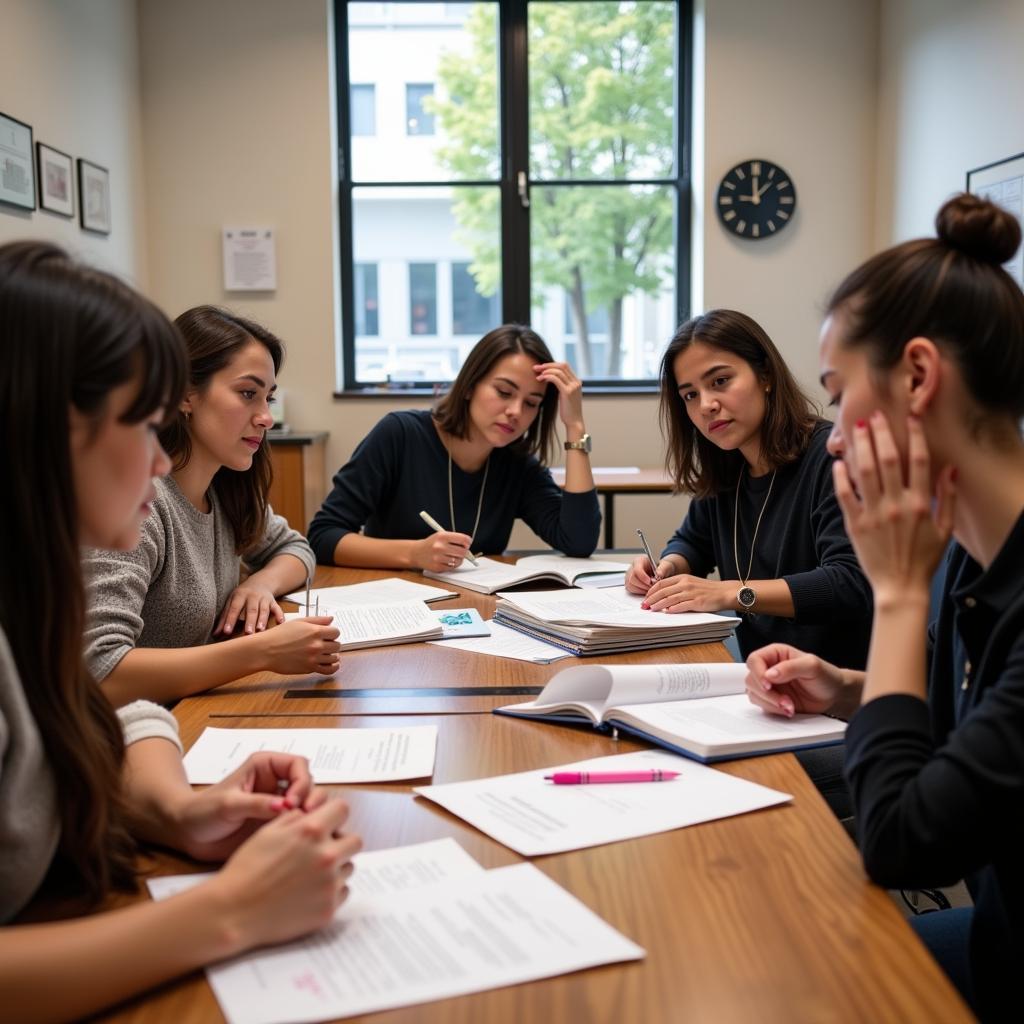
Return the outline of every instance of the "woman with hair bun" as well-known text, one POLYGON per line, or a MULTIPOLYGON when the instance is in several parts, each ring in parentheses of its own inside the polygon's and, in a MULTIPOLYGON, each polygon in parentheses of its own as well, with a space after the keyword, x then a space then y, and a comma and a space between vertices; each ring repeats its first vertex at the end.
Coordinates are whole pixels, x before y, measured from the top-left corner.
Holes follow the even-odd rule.
POLYGON ((825 712, 849 717, 846 769, 855 804, 859 840, 867 871, 877 883, 892 888, 944 887, 964 877, 975 906, 931 913, 912 919, 924 941, 984 1021, 1019 1017, 1018 970, 1024 955, 1024 827, 1024 448, 1019 425, 1024 414, 1024 294, 1001 266, 1020 246, 1021 227, 1009 213, 978 197, 959 194, 940 208, 936 237, 905 242, 871 258, 842 281, 829 302, 820 345, 822 381, 838 410, 830 441, 837 492, 849 534, 874 593, 874 621, 866 672, 852 671, 780 643, 764 648, 749 657, 748 693, 752 701, 772 713, 825 712), (929 626, 929 584, 952 535, 938 618, 929 626))

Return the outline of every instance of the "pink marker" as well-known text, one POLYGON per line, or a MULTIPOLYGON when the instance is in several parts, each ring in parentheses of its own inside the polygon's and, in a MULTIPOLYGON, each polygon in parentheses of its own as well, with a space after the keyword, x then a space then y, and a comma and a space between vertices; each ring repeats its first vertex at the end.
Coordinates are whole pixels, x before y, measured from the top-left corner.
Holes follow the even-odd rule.
POLYGON ((619 772, 558 772, 544 778, 558 785, 566 785, 608 783, 630 783, 672 781, 679 776, 679 772, 655 769, 651 770, 619 772))

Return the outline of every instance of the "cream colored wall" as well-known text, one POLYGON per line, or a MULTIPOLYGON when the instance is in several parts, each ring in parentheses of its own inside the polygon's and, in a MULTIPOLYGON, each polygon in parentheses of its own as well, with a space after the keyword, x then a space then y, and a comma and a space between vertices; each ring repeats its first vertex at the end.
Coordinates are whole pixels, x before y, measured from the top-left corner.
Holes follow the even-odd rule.
POLYGON ((0 206, 0 242, 21 238, 53 240, 88 260, 146 286, 144 195, 142 174, 136 3, 130 0, 4 0, 0 21, 3 43, 0 59, 0 110, 32 126, 33 138, 74 157, 83 157, 110 170, 112 232, 106 238, 79 229, 77 193, 74 220, 39 210, 29 214, 0 206))
MULTIPOLYGON (((223 302, 265 322, 287 340, 290 355, 282 376, 289 422, 297 428, 328 428, 330 466, 341 464, 361 437, 387 410, 411 406, 408 400, 332 399, 335 353, 332 159, 328 0, 175 0, 140 0, 145 165, 150 202, 146 221, 153 297, 172 313, 203 301, 223 302), (270 223, 278 229, 278 290, 269 296, 244 297, 222 292, 219 233, 225 223, 270 223)), ((779 0, 765 5, 743 0, 709 0, 702 51, 707 70, 697 222, 705 228, 696 246, 704 261, 704 305, 736 305, 763 321, 806 383, 815 380, 814 348, 820 300, 830 284, 868 252, 873 212, 876 5, 868 0, 779 0), (709 208, 719 178, 733 163, 754 155, 773 159, 793 174, 801 204, 795 223, 776 239, 747 244, 725 237, 709 208)), ((588 400, 587 415, 598 465, 660 465, 662 453, 654 396, 594 396, 588 400)), ((617 504, 617 543, 632 546, 634 526, 642 525, 655 543, 667 537, 683 517, 684 499, 621 497, 617 504)), ((512 546, 535 544, 526 528, 516 528, 512 546)))
POLYGON ((954 0, 889 0, 883 5, 881 53, 878 180, 882 185, 876 228, 878 246, 932 233, 935 212, 951 193, 964 189, 967 170, 1024 152, 1024 5, 1018 0, 976 0, 968 5, 954 0))

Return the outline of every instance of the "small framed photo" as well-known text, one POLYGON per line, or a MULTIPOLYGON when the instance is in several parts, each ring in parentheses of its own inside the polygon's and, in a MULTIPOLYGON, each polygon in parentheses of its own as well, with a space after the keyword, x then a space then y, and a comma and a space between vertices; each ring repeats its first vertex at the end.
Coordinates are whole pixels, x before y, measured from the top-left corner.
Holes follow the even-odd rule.
POLYGON ((24 210, 33 211, 36 207, 32 131, 31 126, 0 112, 0 202, 24 210))
POLYGON ((85 230, 108 235, 111 230, 111 210, 109 173, 107 169, 80 158, 77 160, 79 199, 80 226, 85 230))
POLYGON ((36 163, 39 204, 40 209, 69 217, 74 216, 74 171, 72 157, 41 142, 36 142, 36 163))
MULTIPOLYGON (((1002 207, 1024 224, 1024 152, 1005 159, 976 168, 967 171, 966 181, 967 191, 984 198, 1002 207)), ((1024 252, 1019 248, 1004 267, 1018 285, 1024 288, 1024 252)))

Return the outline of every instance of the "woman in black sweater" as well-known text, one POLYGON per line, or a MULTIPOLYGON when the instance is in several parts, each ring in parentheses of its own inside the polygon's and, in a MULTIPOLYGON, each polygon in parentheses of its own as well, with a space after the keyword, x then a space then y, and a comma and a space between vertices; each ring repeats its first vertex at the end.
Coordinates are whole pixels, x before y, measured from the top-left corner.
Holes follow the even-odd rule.
POLYGON ((977 197, 962 194, 947 202, 937 216, 938 238, 912 240, 881 253, 850 274, 831 298, 821 340, 822 380, 839 410, 828 448, 836 457, 836 489, 851 539, 874 591, 874 621, 867 670, 849 671, 785 645, 775 644, 749 657, 748 693, 753 701, 772 713, 856 711, 847 733, 847 774, 853 791, 861 849, 870 876, 885 887, 939 887, 965 877, 976 906, 921 915, 913 921, 938 960, 985 1020, 1020 1018, 1017 974, 1024 952, 1024 643, 1024 448, 1019 427, 1024 411, 1024 294, 1002 267, 1021 244, 1020 226, 1012 215, 977 197), (954 539, 938 619, 929 630, 929 584, 951 534, 954 539))

